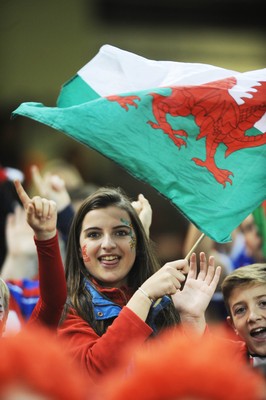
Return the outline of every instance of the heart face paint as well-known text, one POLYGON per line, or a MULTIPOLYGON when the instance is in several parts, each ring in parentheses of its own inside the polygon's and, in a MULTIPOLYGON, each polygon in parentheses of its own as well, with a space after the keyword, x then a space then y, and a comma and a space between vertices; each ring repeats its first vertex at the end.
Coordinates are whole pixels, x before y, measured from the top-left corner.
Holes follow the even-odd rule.
POLYGON ((81 251, 82 249, 82 257, 84 262, 89 262, 91 260, 87 253, 87 248, 85 243, 84 246, 83 244, 81 251))
POLYGON ((131 223, 128 221, 122 218, 121 217, 121 222, 123 223, 129 227, 130 227, 130 231, 129 235, 131 239, 130 240, 130 247, 131 249, 135 249, 136 247, 136 236, 135 236, 133 228, 132 223, 131 223))

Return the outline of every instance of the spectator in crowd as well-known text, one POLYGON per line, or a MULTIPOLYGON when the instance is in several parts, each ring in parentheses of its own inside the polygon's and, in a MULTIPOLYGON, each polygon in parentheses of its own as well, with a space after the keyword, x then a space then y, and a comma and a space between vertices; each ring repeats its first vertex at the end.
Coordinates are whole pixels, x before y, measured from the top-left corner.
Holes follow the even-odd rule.
POLYGON ((19 179, 22 183, 24 180, 24 174, 20 170, 13 168, 8 167, 4 167, 0 165, 0 234, 1 238, 0 245, 0 272, 7 252, 6 245, 5 229, 6 219, 7 215, 12 212, 17 201, 17 197, 16 192, 14 188, 13 181, 15 179, 19 179))
MULTIPOLYGON (((205 236, 196 249, 199 251, 204 251, 208 256, 213 255, 219 265, 221 265, 222 270, 217 288, 208 308, 207 313, 208 321, 214 323, 225 322, 227 314, 221 290, 221 284, 224 278, 235 269, 245 265, 256 263, 262 263, 266 261, 263 251, 263 240, 256 223, 253 214, 249 214, 242 222, 232 233, 232 241, 227 243, 222 244, 214 242, 211 238, 205 236)), ((198 240, 201 234, 199 230, 192 224, 189 224, 188 230, 184 244, 184 254, 186 254, 194 243, 198 240)))
MULTIPOLYGON (((20 181, 16 180, 15 183, 18 195, 23 205, 28 224, 34 230, 34 240, 35 244, 38 248, 38 254, 39 276, 38 287, 40 295, 36 300, 34 308, 28 317, 27 322, 27 326, 32 325, 42 325, 48 327, 53 330, 57 328, 66 299, 67 292, 63 265, 56 226, 56 205, 54 201, 43 199, 37 196, 31 200, 24 191, 21 192, 22 187, 20 181), (52 262, 55 258, 57 260, 56 267, 52 262)), ((10 291, 12 294, 12 284, 10 291)), ((17 295, 14 292, 14 297, 17 295)))
MULTIPOLYGON (((59 335, 74 358, 84 370, 95 379, 113 368, 119 363, 120 353, 125 344, 134 341, 141 345, 149 338, 168 326, 178 324, 181 320, 184 332, 193 328, 200 335, 205 332, 206 326, 204 313, 219 280, 220 268, 215 268, 213 256, 208 262, 203 252, 200 256, 200 272, 197 273, 196 253, 190 257, 190 269, 186 259, 173 261, 160 268, 139 217, 131 202, 122 190, 117 188, 101 188, 83 201, 74 218, 69 235, 66 257, 66 275, 68 298, 58 331, 59 335)), ((39 251, 43 241, 48 242, 51 248, 56 245, 56 209, 52 202, 35 196, 31 200, 17 180, 16 189, 27 214, 28 221, 34 230, 39 260, 42 263, 43 254, 39 251), (37 215, 41 210, 42 218, 37 215)), ((57 264, 61 262, 58 257, 53 257, 49 262, 49 268, 57 269, 57 264)))
POLYGON ((130 201, 122 191, 114 188, 101 188, 85 200, 76 214, 70 232, 66 260, 66 275, 68 290, 68 300, 59 330, 59 336, 67 340, 71 352, 91 375, 98 376, 113 368, 119 359, 119 352, 126 342, 133 340, 141 344, 167 326, 179 323, 181 318, 183 326, 194 321, 201 335, 205 329, 204 312, 218 281, 220 269, 215 270, 213 257, 207 265, 206 257, 202 253, 200 263, 201 272, 197 277, 196 270, 196 258, 194 253, 190 261, 191 270, 188 276, 183 290, 179 291, 188 271, 188 263, 186 259, 173 261, 160 268, 141 223, 130 201))
MULTIPOLYGON (((10 301, 10 310, 7 324, 6 333, 11 334, 15 333, 20 330, 22 325, 29 320, 33 310, 38 301, 40 295, 39 280, 38 261, 36 251, 36 247, 32 238, 33 232, 26 220, 26 215, 25 211, 21 205, 17 203, 13 208, 13 212, 9 213, 6 218, 6 225, 5 234, 7 246, 7 253, 2 268, 1 276, 7 283, 11 294, 10 301)), ((42 176, 38 167, 34 164, 30 170, 35 189, 40 195, 56 202, 58 214, 57 225, 58 234, 60 235, 60 248, 63 258, 65 254, 65 248, 71 223, 75 212, 76 205, 70 197, 63 179, 46 171, 45 176, 42 176)), ((139 214, 148 235, 151 222, 151 216, 152 212, 149 202, 145 199, 143 195, 139 195, 139 199, 132 203, 134 207, 139 214)), ((88 186, 84 185, 83 192, 79 189, 79 194, 87 195, 97 187, 90 185, 88 186)), ((78 201, 77 184, 74 185, 76 193, 74 202, 78 201)), ((67 178, 67 173, 65 170, 65 175, 67 178)))
POLYGON ((239 338, 235 343, 236 350, 242 355, 244 359, 248 359, 252 365, 259 366, 266 365, 266 263, 258 263, 237 268, 227 276, 223 281, 221 287, 225 304, 228 314, 227 320, 233 329, 235 333, 239 338))

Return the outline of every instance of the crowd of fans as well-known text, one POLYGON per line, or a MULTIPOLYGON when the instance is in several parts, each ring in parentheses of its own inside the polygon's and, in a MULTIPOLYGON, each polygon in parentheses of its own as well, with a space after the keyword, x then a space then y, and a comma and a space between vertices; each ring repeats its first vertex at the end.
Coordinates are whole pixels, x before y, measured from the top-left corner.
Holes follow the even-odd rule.
POLYGON ((25 398, 34 399, 94 399, 118 400, 126 397, 149 400, 196 399, 266 399, 266 256, 264 252, 264 238, 253 214, 249 215, 232 234, 232 242, 222 245, 206 237, 187 260, 187 255, 201 233, 190 223, 182 247, 172 239, 161 243, 149 236, 153 212, 148 200, 141 193, 137 199, 131 199, 119 188, 101 188, 84 182, 73 166, 52 161, 41 172, 37 166, 31 167, 31 185, 23 189, 24 177, 21 171, 1 167, 0 175, 0 215, 2 235, 0 262, 0 301, 1 353, 0 396, 5 400, 25 398), (172 259, 175 245, 183 255, 179 260, 172 259))

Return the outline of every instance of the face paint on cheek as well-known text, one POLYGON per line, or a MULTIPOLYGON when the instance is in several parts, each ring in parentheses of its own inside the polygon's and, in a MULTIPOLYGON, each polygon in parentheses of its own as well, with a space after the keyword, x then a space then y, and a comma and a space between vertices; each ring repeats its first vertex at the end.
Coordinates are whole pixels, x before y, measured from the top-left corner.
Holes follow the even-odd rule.
POLYGON ((132 250, 136 248, 136 237, 132 234, 130 242, 130 247, 132 250))
POLYGON ((131 228, 129 235, 130 237, 130 247, 132 250, 136 248, 136 236, 135 236, 133 228, 132 223, 131 223, 128 221, 122 218, 121 217, 121 222, 122 222, 126 225, 131 228))
POLYGON ((82 247, 82 257, 84 262, 89 262, 91 260, 87 253, 87 248, 85 243, 82 247))

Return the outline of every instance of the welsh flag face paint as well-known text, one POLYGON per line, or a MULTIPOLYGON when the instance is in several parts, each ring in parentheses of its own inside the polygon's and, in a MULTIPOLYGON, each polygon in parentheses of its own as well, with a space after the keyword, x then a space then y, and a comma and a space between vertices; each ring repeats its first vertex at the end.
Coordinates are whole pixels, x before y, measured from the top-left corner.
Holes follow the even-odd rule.
POLYGON ((84 246, 83 244, 81 251, 82 249, 82 257, 84 262, 89 262, 91 260, 87 253, 87 247, 85 243, 84 246))
POLYGON ((121 219, 121 222, 128 226, 129 228, 130 226, 130 234, 129 232, 130 240, 130 247, 131 249, 135 249, 136 247, 136 238, 132 224, 128 221, 124 219, 121 219))

